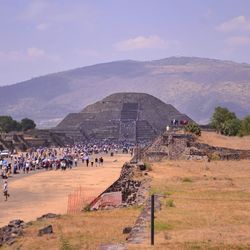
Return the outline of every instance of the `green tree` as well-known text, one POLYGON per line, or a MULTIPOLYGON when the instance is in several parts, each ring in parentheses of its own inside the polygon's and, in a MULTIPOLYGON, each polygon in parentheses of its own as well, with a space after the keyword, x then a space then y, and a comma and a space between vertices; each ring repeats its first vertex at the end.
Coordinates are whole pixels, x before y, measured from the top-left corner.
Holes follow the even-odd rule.
POLYGON ((250 135, 250 115, 246 116, 241 122, 240 135, 244 136, 245 135, 250 135))
POLYGON ((23 132, 24 131, 26 131, 30 129, 34 129, 36 126, 35 122, 32 120, 28 118, 25 118, 21 120, 21 124, 23 132))
POLYGON ((191 123, 185 126, 185 131, 195 134, 195 135, 199 136, 201 135, 201 131, 200 127, 196 124, 195 123, 191 123))
POLYGON ((11 118, 13 117, 7 116, 0 116, 0 131, 3 132, 7 132, 14 131, 20 129, 20 124, 16 121, 11 118))
POLYGON ((241 122, 240 120, 236 118, 237 119, 233 119, 225 121, 221 130, 221 133, 225 135, 231 136, 235 136, 240 133, 239 132, 241 127, 241 122))
POLYGON ((11 123, 13 123, 12 127, 12 131, 21 131, 22 130, 22 126, 21 123, 15 120, 13 120, 13 122, 11 123))
MULTIPOLYGON (((216 107, 211 119, 211 126, 217 130, 218 132, 223 133, 223 129, 225 128, 225 124, 227 121, 226 127, 228 127, 228 121, 232 120, 237 119, 237 118, 234 112, 230 112, 227 108, 220 107, 216 107)), ((235 120, 234 123, 236 123, 235 120)))

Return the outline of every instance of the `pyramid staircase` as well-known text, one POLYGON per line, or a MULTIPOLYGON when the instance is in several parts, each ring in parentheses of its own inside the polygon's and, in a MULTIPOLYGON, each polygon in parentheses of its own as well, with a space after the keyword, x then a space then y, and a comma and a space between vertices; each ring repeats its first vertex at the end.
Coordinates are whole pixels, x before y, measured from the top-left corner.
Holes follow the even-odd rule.
POLYGON ((157 134, 156 132, 148 122, 149 121, 143 120, 141 120, 136 122, 136 137, 137 141, 150 140, 156 136, 157 134))

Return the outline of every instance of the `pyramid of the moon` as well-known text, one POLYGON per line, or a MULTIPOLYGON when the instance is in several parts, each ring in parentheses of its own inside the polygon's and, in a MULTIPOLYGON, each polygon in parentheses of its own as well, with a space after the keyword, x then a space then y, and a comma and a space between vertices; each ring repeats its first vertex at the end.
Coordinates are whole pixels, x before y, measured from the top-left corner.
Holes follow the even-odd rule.
POLYGON ((55 131, 63 133, 68 137, 70 137, 76 141, 87 140, 92 140, 109 139, 117 141, 129 141, 133 142, 148 141, 161 133, 167 126, 171 124, 171 120, 175 119, 181 121, 181 120, 192 121, 189 117, 181 113, 171 105, 163 102, 157 98, 151 95, 143 93, 115 93, 97 102, 86 107, 80 113, 70 113, 56 126, 55 131))

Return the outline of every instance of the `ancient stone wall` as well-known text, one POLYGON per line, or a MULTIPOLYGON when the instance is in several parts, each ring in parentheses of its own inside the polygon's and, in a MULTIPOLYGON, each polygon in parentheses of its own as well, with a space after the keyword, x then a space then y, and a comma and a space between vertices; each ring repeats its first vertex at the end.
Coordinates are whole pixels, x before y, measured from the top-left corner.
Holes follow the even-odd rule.
MULTIPOLYGON (((122 168, 120 176, 118 180, 116 181, 108 188, 93 201, 90 204, 90 209, 95 208, 96 208, 96 204, 98 203, 102 196, 104 194, 116 192, 121 192, 122 197, 122 201, 120 205, 118 206, 127 207, 125 206, 130 206, 136 204, 141 204, 143 203, 145 199, 145 195, 144 191, 147 184, 147 178, 143 175, 143 171, 135 164, 133 164, 125 163, 122 168)), ((107 208, 110 206, 104 207, 101 204, 98 208, 107 208)))
POLYGON ((0 150, 8 149, 9 150, 15 150, 13 149, 24 151, 32 147, 49 146, 61 146, 70 145, 74 143, 74 139, 73 141, 70 137, 67 137, 64 133, 60 132, 55 132, 48 130, 40 130, 36 129, 34 130, 23 132, 19 132, 1 133, 0 136, 0 150))
POLYGON ((250 150, 242 150, 232 149, 221 147, 216 147, 206 144, 197 142, 196 137, 192 135, 188 134, 176 134, 173 132, 166 132, 160 136, 149 146, 142 151, 142 157, 144 161, 159 161, 163 159, 177 160, 178 159, 202 159, 231 160, 250 159, 250 150))

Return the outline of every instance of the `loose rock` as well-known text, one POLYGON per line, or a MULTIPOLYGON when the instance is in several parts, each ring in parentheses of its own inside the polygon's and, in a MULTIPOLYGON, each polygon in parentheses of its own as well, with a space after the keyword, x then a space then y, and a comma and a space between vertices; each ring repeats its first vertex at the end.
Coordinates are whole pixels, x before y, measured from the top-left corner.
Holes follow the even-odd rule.
POLYGON ((127 234, 131 232, 132 228, 133 227, 125 227, 123 230, 123 234, 127 234))
POLYGON ((23 233, 23 228, 25 227, 25 223, 21 220, 18 219, 10 221, 8 225, 1 228, 0 229, 0 247, 4 244, 11 245, 14 243, 17 237, 22 235, 23 233))
POLYGON ((48 213, 48 214, 43 215, 40 217, 36 219, 39 221, 53 218, 59 218, 60 216, 60 215, 52 213, 48 213))
POLYGON ((52 225, 50 225, 48 226, 43 228, 38 231, 38 236, 41 236, 45 234, 52 234, 53 233, 53 229, 52 225))

